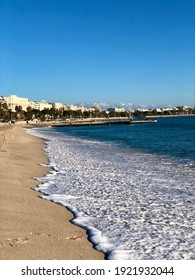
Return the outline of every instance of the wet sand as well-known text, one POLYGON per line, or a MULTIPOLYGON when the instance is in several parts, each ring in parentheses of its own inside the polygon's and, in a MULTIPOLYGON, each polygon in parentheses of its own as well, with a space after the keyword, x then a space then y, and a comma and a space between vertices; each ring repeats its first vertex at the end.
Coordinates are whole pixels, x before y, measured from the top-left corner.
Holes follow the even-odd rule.
POLYGON ((0 260, 37 260, 41 259, 50 260, 62 259, 67 260, 100 260, 104 259, 104 255, 93 248, 92 244, 88 241, 86 231, 81 228, 71 224, 70 220, 73 218, 73 214, 64 207, 46 200, 40 198, 41 194, 32 189, 39 183, 31 177, 40 177, 49 172, 49 168, 38 165, 48 162, 43 150, 44 146, 44 141, 25 132, 24 128, 18 125, 12 126, 0 125, 0 226, 0 260))

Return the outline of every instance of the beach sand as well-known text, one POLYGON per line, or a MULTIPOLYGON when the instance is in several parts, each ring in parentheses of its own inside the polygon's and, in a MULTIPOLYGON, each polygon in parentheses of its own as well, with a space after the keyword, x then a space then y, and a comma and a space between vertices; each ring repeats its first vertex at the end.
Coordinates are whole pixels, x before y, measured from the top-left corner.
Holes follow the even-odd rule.
POLYGON ((44 141, 25 132, 24 128, 20 126, 1 125, 0 130, 0 223, 0 260, 54 260, 58 259, 71 260, 100 260, 104 259, 104 255, 93 248, 92 244, 88 241, 86 232, 81 228, 71 224, 70 220, 73 218, 73 214, 64 207, 46 200, 40 198, 41 194, 32 189, 40 182, 32 179, 32 177, 41 177, 49 171, 49 169, 38 164, 48 162, 43 150, 44 146, 44 141))

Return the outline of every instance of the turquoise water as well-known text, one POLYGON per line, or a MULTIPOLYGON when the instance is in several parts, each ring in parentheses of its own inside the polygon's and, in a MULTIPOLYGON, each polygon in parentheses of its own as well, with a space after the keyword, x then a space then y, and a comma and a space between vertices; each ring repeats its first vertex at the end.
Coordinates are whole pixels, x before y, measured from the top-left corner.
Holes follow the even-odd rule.
POLYGON ((54 170, 44 177, 38 179, 42 182, 36 190, 43 192, 43 198, 59 203, 67 207, 74 213, 75 217, 72 222, 87 229, 89 237, 95 248, 105 253, 106 259, 195 259, 195 169, 195 117, 179 117, 158 119, 158 122, 139 125, 123 125, 80 127, 40 128, 31 129, 31 133, 48 140, 46 150, 50 165, 54 170))

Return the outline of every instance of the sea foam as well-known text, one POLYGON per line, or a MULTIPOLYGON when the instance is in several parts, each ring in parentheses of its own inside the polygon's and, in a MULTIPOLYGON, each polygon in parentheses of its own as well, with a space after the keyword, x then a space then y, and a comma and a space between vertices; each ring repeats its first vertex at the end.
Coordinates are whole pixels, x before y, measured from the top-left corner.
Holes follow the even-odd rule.
POLYGON ((165 156, 141 152, 131 149, 125 149, 116 144, 83 139, 63 134, 52 129, 31 129, 30 133, 48 139, 46 150, 50 165, 54 170, 42 178, 37 178, 43 183, 38 186, 37 190, 43 192, 43 197, 65 206, 75 214, 74 223, 88 230, 89 237, 95 248, 105 253, 108 259, 195 259, 194 235, 195 225, 194 217, 195 193, 194 164, 165 156))

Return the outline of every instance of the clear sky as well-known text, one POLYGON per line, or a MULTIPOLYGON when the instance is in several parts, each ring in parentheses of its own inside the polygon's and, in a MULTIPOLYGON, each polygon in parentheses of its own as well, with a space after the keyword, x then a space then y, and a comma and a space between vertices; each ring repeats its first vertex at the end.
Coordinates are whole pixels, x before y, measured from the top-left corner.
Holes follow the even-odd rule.
POLYGON ((7 95, 14 94, 34 100, 43 100, 61 102, 71 104, 86 102, 121 102, 139 104, 195 105, 195 0, 0 0, 1 13, 0 20, 0 95, 7 95))

